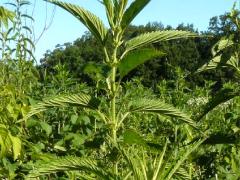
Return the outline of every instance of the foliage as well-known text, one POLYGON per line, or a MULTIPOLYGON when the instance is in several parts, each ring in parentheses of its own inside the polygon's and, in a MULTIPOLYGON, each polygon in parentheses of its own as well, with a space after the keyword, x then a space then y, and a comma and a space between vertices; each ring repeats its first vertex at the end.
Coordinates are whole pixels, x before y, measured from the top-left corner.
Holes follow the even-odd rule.
POLYGON ((1 27, 1 50, 0 73, 1 76, 0 81, 0 91, 1 89, 0 97, 1 101, 0 106, 0 125, 1 129, 0 138, 1 143, 0 147, 1 151, 0 164, 1 168, 0 169, 1 178, 14 179, 20 177, 21 173, 16 173, 27 156, 24 154, 27 136, 26 124, 23 120, 30 108, 29 94, 33 95, 34 90, 38 85, 38 73, 33 65, 32 50, 28 50, 29 44, 32 46, 31 40, 27 38, 28 34, 26 32, 29 28, 21 22, 26 21, 26 14, 22 13, 24 6, 28 4, 26 1, 12 1, 11 5, 14 12, 10 11, 7 11, 1 15, 5 15, 5 20, 8 20, 8 23, 4 22, 3 23, 8 26, 1 27))
POLYGON ((12 21, 15 15, 13 12, 1 6, 0 7, 0 22, 1 26, 3 25, 7 27, 8 25, 8 21, 10 20, 12 21))
MULTIPOLYGON (((108 145, 106 150, 114 154, 114 150, 118 145, 120 141, 119 137, 121 134, 120 130, 125 127, 125 120, 130 118, 132 113, 144 112, 162 114, 170 117, 179 118, 184 122, 193 125, 195 124, 189 117, 172 106, 166 104, 156 99, 149 102, 143 99, 131 101, 129 98, 129 108, 122 103, 120 98, 121 94, 119 90, 121 87, 121 79, 117 82, 116 78, 119 70, 121 78, 129 73, 129 72, 140 64, 154 57, 163 54, 156 51, 155 55, 152 54, 152 50, 148 51, 138 50, 138 49, 153 43, 197 36, 195 33, 184 31, 158 31, 142 34, 125 41, 123 35, 127 26, 148 2, 144 3, 141 1, 135 1, 128 7, 126 6, 128 1, 104 1, 101 3, 105 6, 110 28, 108 32, 100 19, 90 12, 81 7, 75 5, 54 0, 48 1, 59 6, 67 11, 80 20, 89 30, 101 45, 104 56, 103 62, 108 68, 106 75, 106 81, 102 89, 106 92, 105 97, 98 98, 98 92, 94 98, 83 94, 66 96, 59 96, 55 98, 51 98, 42 103, 41 102, 35 105, 26 117, 28 117, 46 110, 50 107, 66 107, 66 105, 73 105, 82 106, 87 111, 98 114, 104 125, 106 130, 106 136, 104 140, 108 145), (107 103, 105 104, 101 103, 99 107, 95 105, 97 101, 107 103), (117 14, 110 13, 113 9, 117 14), (141 63, 137 60, 142 57, 141 63), (126 58, 129 54, 131 53, 130 57, 126 58), (95 104, 93 106, 91 102, 95 104)), ((118 166, 120 159, 112 161, 112 171, 117 177, 119 169, 118 166)), ((178 164, 177 170, 181 163, 178 164)), ((67 170, 69 169, 62 169, 62 171, 67 170)), ((174 171, 171 176, 176 172, 174 171)))
MULTIPOLYGON (((236 80, 240 76, 239 61, 239 43, 237 39, 238 39, 240 26, 239 24, 239 20, 240 20, 238 11, 235 8, 236 4, 235 4, 232 10, 231 14, 228 15, 227 18, 230 19, 233 24, 235 30, 237 31, 221 38, 213 47, 212 49, 213 59, 208 63, 202 66, 198 71, 199 72, 215 69, 221 68, 225 68, 229 70, 232 70, 236 80)), ((211 102, 209 102, 205 108, 203 114, 199 116, 201 117, 207 114, 211 109, 215 107, 219 104, 227 101, 235 97, 240 95, 240 92, 238 86, 237 88, 231 89, 223 89, 213 98, 211 102)), ((236 84, 239 85, 239 83, 237 80, 236 84)))
MULTIPOLYGON (((133 69, 121 80, 124 81, 129 80, 133 77, 143 77, 143 84, 151 87, 155 87, 157 83, 164 79, 175 79, 176 74, 175 71, 178 66, 188 72, 194 71, 198 65, 210 59, 210 53, 206 58, 206 51, 210 51, 203 46, 211 44, 210 39, 194 39, 179 39, 176 41, 163 41, 155 43, 152 45, 145 47, 140 50, 134 51, 125 56, 119 66, 121 71, 121 65, 125 60, 130 58, 132 53, 133 54, 140 52, 144 50, 148 52, 153 51, 155 55, 157 55, 157 51, 162 51, 166 55, 153 56, 151 61, 144 61, 138 65, 138 68, 133 69)), ((53 67, 59 63, 65 64, 73 76, 80 82, 84 81, 91 85, 93 84, 94 76, 85 73, 85 65, 89 64, 89 62, 96 63, 98 67, 102 64, 98 63, 103 59, 103 52, 100 47, 102 46, 100 44, 91 34, 87 33, 73 43, 67 43, 63 45, 58 45, 55 50, 46 52, 45 57, 41 61, 40 68, 46 68, 49 73, 54 73, 53 67)), ((126 29, 124 36, 126 40, 151 31, 156 31, 169 30, 170 27, 162 28, 161 24, 148 24, 145 26, 131 26, 126 29)), ((178 30, 184 30, 195 31, 189 26, 179 25, 178 30)), ((196 76, 190 78, 193 79, 197 79, 196 76)), ((203 82, 199 80, 194 82, 203 82)))
POLYGON ((217 18, 212 18, 208 31, 199 33, 190 25, 181 24, 175 29, 169 26, 164 27, 161 23, 150 23, 144 26, 136 26, 130 25, 133 20, 150 1, 146 0, 131 1, 105 0, 98 1, 104 6, 109 25, 105 25, 100 19, 91 12, 79 6, 55 0, 48 1, 69 12, 87 27, 89 31, 75 42, 57 46, 53 52, 47 52, 39 65, 34 66, 34 45, 31 41, 31 28, 27 27, 32 20, 31 16, 24 13, 29 4, 27 1, 17 0, 10 2, 11 12, 4 7, 0 8, 1 44, 0 81, 0 179, 7 179, 239 179, 239 138, 240 134, 239 64, 239 41, 239 13, 235 6, 231 12, 217 18), (204 34, 204 38, 194 38, 204 34), (198 73, 194 72, 201 66, 198 73))

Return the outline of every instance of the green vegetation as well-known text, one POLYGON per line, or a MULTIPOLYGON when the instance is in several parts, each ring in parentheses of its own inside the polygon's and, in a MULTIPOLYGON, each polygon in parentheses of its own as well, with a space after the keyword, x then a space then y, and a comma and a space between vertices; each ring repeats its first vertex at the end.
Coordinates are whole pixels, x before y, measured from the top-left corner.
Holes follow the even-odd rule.
POLYGON ((240 160, 239 141, 240 126, 239 51, 239 12, 235 5, 230 13, 210 19, 209 31, 198 33, 191 25, 185 26, 181 23, 176 30, 169 26, 165 27, 159 23, 150 23, 145 26, 130 26, 132 21, 151 0, 136 0, 131 3, 126 0, 105 0, 99 1, 105 9, 109 28, 93 13, 79 6, 55 0, 46 0, 70 13, 88 28, 89 32, 74 42, 60 45, 52 52, 47 52, 40 65, 34 66, 35 59, 33 55, 34 45, 31 39, 32 32, 27 23, 33 20, 29 15, 23 13, 29 2, 20 0, 12 2, 13 12, 0 6, 1 41, 0 84, 0 179, 125 179, 154 180, 177 179, 239 179, 240 160))

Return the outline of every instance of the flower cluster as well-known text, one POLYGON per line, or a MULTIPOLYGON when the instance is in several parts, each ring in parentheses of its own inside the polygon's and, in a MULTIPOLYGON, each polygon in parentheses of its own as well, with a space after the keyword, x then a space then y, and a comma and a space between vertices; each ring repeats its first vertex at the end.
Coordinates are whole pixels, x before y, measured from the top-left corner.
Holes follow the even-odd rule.
POLYGON ((194 107, 202 105, 207 103, 208 102, 208 98, 206 97, 199 97, 197 98, 192 98, 187 101, 187 104, 190 106, 194 107))

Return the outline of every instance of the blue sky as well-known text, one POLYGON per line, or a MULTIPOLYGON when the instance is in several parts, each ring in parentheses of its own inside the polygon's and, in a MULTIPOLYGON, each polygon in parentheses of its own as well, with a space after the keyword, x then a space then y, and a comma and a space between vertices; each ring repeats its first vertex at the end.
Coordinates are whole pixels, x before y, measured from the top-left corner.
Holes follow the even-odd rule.
MULTIPOLYGON (((181 23, 186 23, 184 24, 192 23, 199 31, 203 31, 207 29, 210 18, 217 15, 220 15, 230 10, 235 0, 152 0, 149 4, 133 22, 136 25, 145 24, 149 22, 161 22, 165 25, 170 25, 174 27, 181 23)), ((36 50, 35 54, 38 61, 48 49, 53 50, 56 44, 62 44, 66 42, 72 42, 83 35, 83 33, 88 30, 76 19, 66 12, 59 8, 56 8, 56 10, 53 21, 50 27, 43 35, 36 45, 36 50)), ((42 0, 29 0, 32 4, 36 3, 34 12, 35 24, 35 34, 37 38, 40 35, 45 23, 46 15, 47 11, 47 21, 49 22, 51 14, 55 6, 48 4, 42 0)), ((103 7, 97 0, 66 0, 64 1, 80 5, 93 12, 101 18, 102 18, 106 24, 106 19, 103 7)))

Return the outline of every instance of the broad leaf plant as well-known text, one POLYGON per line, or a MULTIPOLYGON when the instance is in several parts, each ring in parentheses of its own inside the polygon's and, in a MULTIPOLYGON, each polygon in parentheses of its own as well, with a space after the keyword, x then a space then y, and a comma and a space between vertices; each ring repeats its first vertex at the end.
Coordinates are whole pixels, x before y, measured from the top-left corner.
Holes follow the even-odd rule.
MULTIPOLYGON (((32 107, 26 119, 32 116, 52 108, 59 108, 73 106, 81 107, 98 114, 98 120, 105 124, 108 129, 108 135, 106 139, 112 149, 116 148, 120 148, 120 140, 121 130, 125 125, 125 120, 129 118, 132 113, 145 113, 158 114, 169 117, 173 120, 179 120, 195 128, 197 124, 189 116, 178 109, 158 99, 146 99, 142 98, 134 99, 129 99, 128 104, 119 102, 122 92, 121 81, 128 73, 142 64, 154 58, 165 56, 165 53, 156 49, 148 48, 151 44, 159 42, 182 39, 183 38, 193 38, 198 35, 191 32, 174 30, 164 31, 156 31, 142 34, 131 39, 124 39, 125 31, 133 20, 144 8, 151 0, 135 0, 131 3, 127 0, 99 0, 105 9, 108 22, 108 28, 101 19, 91 12, 77 5, 72 4, 55 0, 48 0, 46 1, 58 6, 70 13, 82 23, 93 35, 99 42, 104 53, 104 58, 102 62, 108 69, 107 75, 105 81, 106 98, 107 108, 101 108, 102 104, 101 99, 97 96, 92 96, 88 94, 81 93, 69 95, 64 94, 51 98, 46 99, 32 107)), ((46 163, 49 165, 40 166, 30 173, 29 177, 37 177, 40 175, 52 173, 59 171, 79 170, 96 174, 102 179, 119 179, 119 173, 118 164, 115 163, 112 172, 107 172, 97 166, 96 162, 92 160, 79 158, 66 157, 65 159, 49 160, 53 163, 46 163)), ((198 142, 185 153, 184 158, 175 165, 177 166, 172 166, 165 175, 158 172, 164 172, 161 164, 166 148, 156 163, 156 168, 151 179, 165 178, 170 179, 190 152, 196 149, 201 143, 198 142)), ((124 158, 131 168, 128 175, 122 179, 129 179, 130 177, 141 176, 135 171, 140 165, 134 166, 131 157, 129 158, 122 153, 124 158)), ((166 163, 162 164, 166 166, 166 163)))

